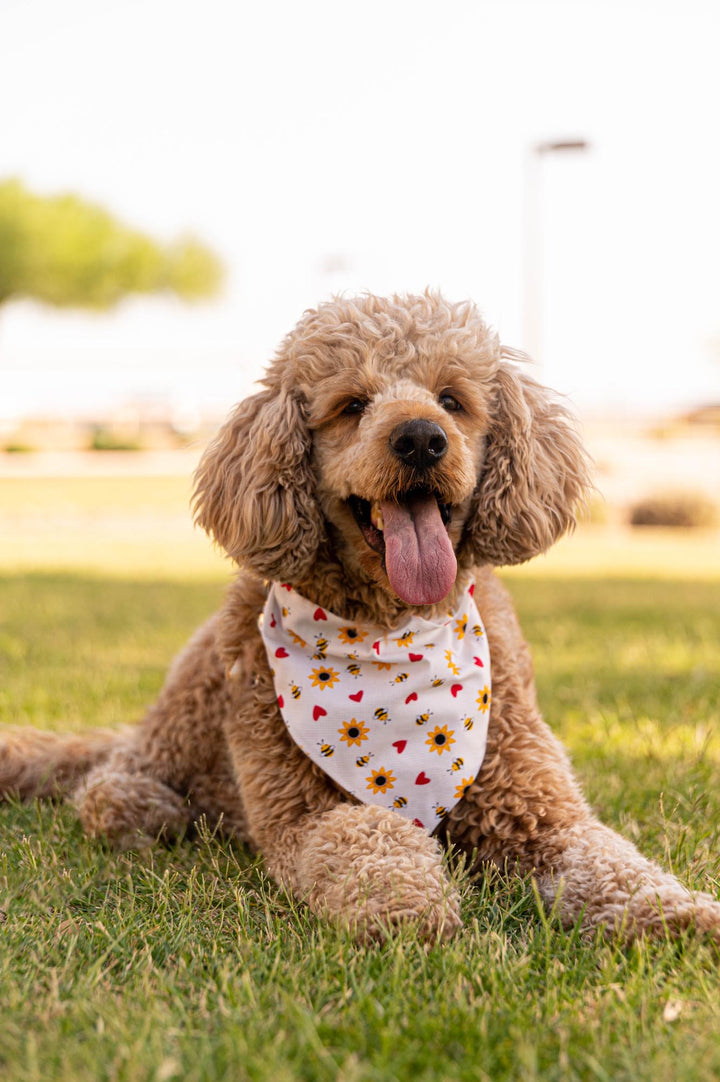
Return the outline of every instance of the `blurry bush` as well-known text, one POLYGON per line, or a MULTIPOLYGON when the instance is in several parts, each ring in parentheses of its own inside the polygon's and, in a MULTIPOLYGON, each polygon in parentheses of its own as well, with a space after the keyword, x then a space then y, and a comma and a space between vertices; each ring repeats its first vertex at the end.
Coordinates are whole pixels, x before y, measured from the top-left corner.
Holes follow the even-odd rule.
POLYGON ((5 444, 2 449, 5 453, 12 454, 27 454, 35 452, 36 448, 30 444, 12 441, 5 444))
POLYGON ((27 191, 19 180, 0 181, 0 304, 14 298, 33 298, 53 305, 105 309, 115 304, 128 294, 172 291, 184 299, 200 299, 216 294, 222 279, 222 266, 216 256, 198 241, 189 238, 164 246, 113 218, 107 211, 72 194, 42 197, 27 191))
POLYGON ((718 523, 718 511, 712 501, 702 494, 684 493, 676 494, 660 495, 637 501, 630 509, 629 522, 631 526, 649 526, 687 528, 713 527, 718 523))
POLYGON ((88 444, 88 450, 97 451, 141 451, 143 447, 141 440, 118 436, 104 426, 96 426, 93 431, 88 444))

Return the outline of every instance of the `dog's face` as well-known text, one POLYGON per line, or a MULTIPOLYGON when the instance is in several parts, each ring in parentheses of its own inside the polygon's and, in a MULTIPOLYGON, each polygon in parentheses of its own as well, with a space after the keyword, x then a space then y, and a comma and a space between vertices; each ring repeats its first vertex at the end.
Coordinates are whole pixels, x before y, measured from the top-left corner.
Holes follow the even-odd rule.
POLYGON ((343 361, 330 362, 328 373, 316 384, 307 406, 307 423, 312 436, 312 466, 316 482, 316 495, 337 552, 347 570, 364 573, 382 588, 389 588, 410 606, 434 605, 450 592, 457 574, 456 554, 483 461, 489 408, 479 379, 472 379, 473 359, 425 356, 419 349, 381 359, 372 352, 349 371, 343 361))
POLYGON ((349 586, 358 578, 415 608, 435 604, 451 592, 459 563, 518 563, 543 550, 573 523, 573 509, 587 482, 585 458, 564 409, 512 364, 471 304, 451 305, 434 293, 417 297, 338 300, 309 313, 285 341, 265 381, 266 390, 240 404, 199 465, 195 498, 199 520, 235 559, 265 576, 300 584, 310 576, 319 550, 341 563, 349 586))

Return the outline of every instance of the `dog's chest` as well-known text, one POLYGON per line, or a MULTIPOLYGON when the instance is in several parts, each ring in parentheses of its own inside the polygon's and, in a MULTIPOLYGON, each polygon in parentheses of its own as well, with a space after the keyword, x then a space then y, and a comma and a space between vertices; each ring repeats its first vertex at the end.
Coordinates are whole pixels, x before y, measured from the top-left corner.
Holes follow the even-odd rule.
POLYGON ((270 590, 260 625, 282 717, 294 742, 344 790, 360 801, 392 808, 432 833, 445 814, 460 800, 480 769, 484 755, 491 698, 490 660, 486 637, 470 584, 454 610, 435 622, 412 617, 392 632, 349 622, 307 600, 286 585, 274 584, 270 590))

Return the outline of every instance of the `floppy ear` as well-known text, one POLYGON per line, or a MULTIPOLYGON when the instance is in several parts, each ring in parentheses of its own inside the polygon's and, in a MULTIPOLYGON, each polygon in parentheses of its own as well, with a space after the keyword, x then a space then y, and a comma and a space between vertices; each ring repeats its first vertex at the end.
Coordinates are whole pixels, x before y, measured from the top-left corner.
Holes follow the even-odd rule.
POLYGON ((568 410, 544 388, 506 361, 500 361, 496 376, 496 396, 492 406, 484 462, 470 515, 465 527, 465 541, 477 562, 500 566, 521 563, 547 550, 552 543, 575 525, 575 509, 590 487, 589 462, 568 410))
POLYGON ((315 497, 315 483, 309 460, 311 436, 305 424, 299 402, 283 388, 269 388, 239 403, 205 452, 196 471, 193 503, 196 520, 226 551, 237 563, 250 568, 264 578, 297 580, 313 564, 323 533, 322 520, 315 497))

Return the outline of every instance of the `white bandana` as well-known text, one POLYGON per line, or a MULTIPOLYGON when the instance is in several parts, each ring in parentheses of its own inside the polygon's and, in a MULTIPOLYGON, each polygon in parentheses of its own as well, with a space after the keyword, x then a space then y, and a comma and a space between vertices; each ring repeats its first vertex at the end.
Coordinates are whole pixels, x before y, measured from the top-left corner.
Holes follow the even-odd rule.
POLYGON ((362 802, 393 808, 431 833, 476 777, 484 758, 491 698, 490 661, 485 632, 473 598, 474 584, 465 591, 454 611, 433 622, 412 615, 393 632, 341 619, 302 597, 288 585, 275 583, 271 587, 260 624, 282 716, 294 742, 344 790, 362 802))

